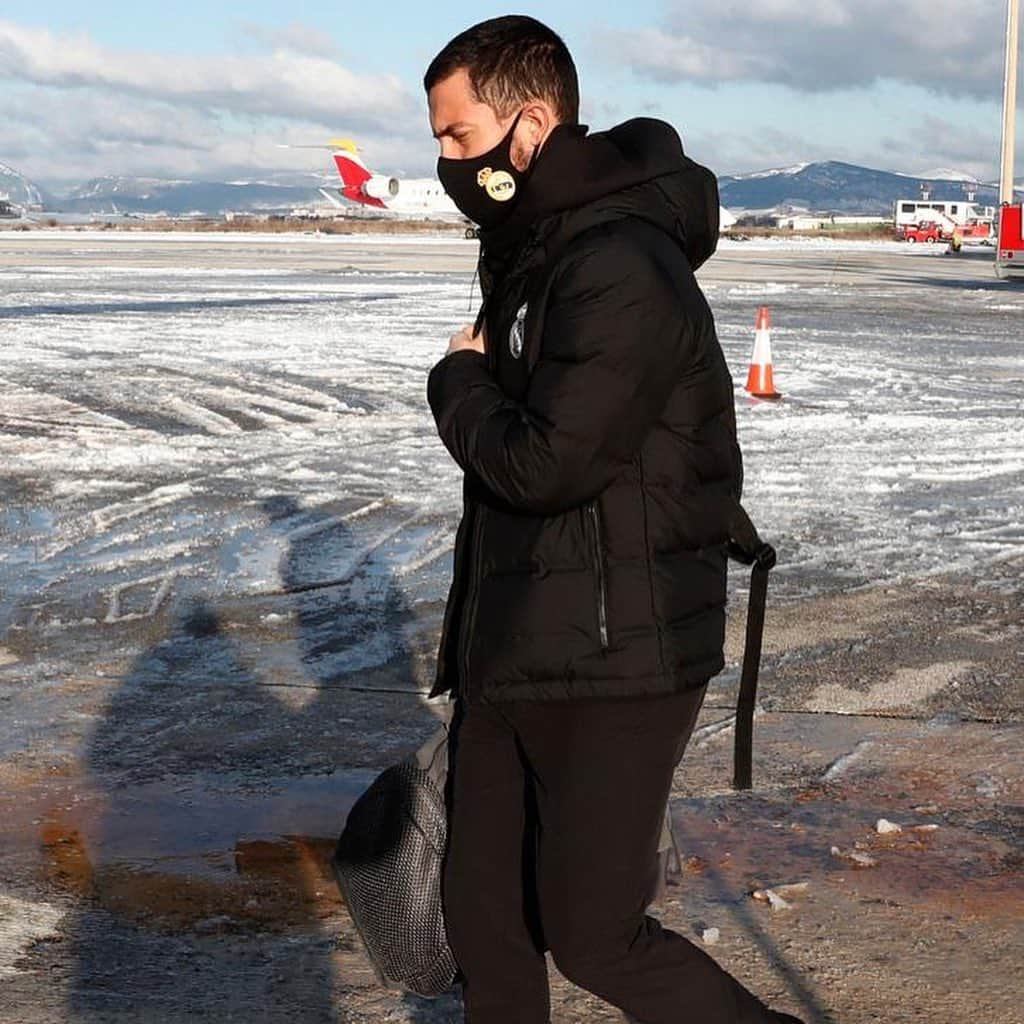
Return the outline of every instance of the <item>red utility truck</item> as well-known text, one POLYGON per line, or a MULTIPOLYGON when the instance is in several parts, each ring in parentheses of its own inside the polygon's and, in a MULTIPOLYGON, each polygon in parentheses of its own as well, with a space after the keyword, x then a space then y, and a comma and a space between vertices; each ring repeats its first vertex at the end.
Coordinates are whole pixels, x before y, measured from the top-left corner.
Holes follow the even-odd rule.
POLYGON ((1021 234, 1024 229, 1024 204, 1006 205, 1000 207, 998 237, 996 255, 996 274, 1001 279, 1024 279, 1024 239, 1021 234))

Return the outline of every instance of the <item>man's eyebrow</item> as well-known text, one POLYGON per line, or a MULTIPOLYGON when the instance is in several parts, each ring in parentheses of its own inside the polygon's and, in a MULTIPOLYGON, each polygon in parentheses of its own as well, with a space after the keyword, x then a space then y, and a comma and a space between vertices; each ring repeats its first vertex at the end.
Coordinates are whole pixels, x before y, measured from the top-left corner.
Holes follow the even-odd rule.
POLYGON ((458 128, 469 127, 468 122, 456 122, 449 125, 442 130, 433 133, 434 138, 438 139, 444 136, 452 134, 453 131, 458 128))

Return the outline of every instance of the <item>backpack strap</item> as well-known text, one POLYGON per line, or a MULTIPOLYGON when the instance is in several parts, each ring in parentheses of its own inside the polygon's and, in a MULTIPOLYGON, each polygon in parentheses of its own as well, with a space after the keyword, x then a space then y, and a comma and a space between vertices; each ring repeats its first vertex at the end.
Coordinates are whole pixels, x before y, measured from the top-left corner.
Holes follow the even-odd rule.
POLYGON ((735 560, 752 567, 751 583, 748 605, 744 654, 736 714, 733 788, 749 790, 752 786, 752 750, 753 720, 760 663, 769 571, 776 565, 777 556, 774 548, 761 540, 748 515, 738 501, 734 501, 730 513, 728 555, 735 560))

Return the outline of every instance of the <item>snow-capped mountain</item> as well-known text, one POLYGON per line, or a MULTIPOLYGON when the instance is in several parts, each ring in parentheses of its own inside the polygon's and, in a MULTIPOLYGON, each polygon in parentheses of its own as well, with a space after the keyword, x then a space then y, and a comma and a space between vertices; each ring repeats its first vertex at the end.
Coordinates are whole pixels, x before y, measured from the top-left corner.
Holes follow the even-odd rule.
POLYGON ((5 197, 18 207, 23 208, 40 207, 48 205, 52 200, 46 192, 15 169, 0 162, 0 197, 5 197))
MULTIPOLYGON (((914 176, 873 169, 836 161, 827 161, 747 174, 722 176, 719 180, 722 204, 733 210, 771 210, 783 207, 803 208, 816 212, 886 215, 891 213, 894 202, 900 199, 918 199, 921 183, 928 183, 934 200, 966 199, 964 184, 974 179, 960 172, 942 171, 956 177, 914 176)), ((995 206, 999 195, 996 185, 981 183, 978 188, 975 202, 995 206)))
POLYGON ((787 167, 770 169, 744 173, 730 176, 736 180, 753 180, 781 176, 792 176, 798 174, 810 166, 808 162, 794 164, 787 167))
POLYGON ((921 179, 927 181, 934 180, 972 182, 977 180, 976 176, 966 172, 948 168, 937 168, 922 172, 921 179))

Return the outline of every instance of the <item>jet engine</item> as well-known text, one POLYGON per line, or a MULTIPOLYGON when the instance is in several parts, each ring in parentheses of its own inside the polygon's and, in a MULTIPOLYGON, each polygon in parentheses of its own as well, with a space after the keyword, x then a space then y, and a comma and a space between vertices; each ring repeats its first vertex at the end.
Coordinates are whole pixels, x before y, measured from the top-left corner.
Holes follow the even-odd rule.
POLYGON ((375 175, 366 180, 363 186, 364 192, 371 197, 381 199, 386 199, 395 197, 399 194, 400 184, 399 178, 380 175, 375 175))

